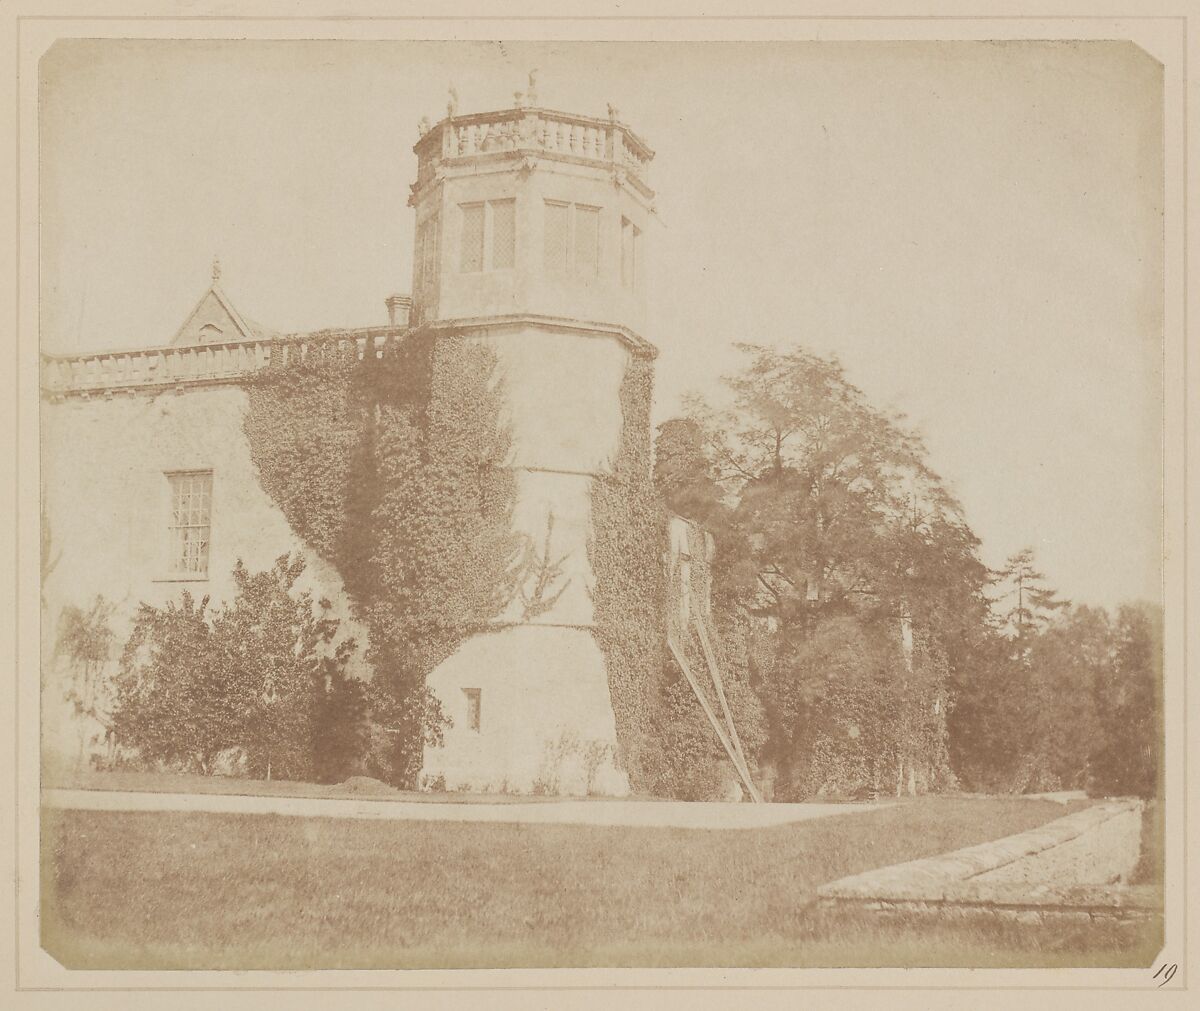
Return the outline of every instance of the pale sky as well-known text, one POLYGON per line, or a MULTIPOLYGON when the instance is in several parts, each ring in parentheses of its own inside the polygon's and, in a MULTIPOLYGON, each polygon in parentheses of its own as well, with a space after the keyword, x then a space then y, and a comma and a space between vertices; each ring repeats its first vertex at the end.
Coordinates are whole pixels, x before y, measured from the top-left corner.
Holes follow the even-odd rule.
POLYGON ((214 254, 222 259, 222 286, 242 313, 279 332, 383 323, 385 295, 410 288, 413 221, 406 204, 420 117, 444 117, 448 84, 457 86, 462 113, 508 107, 536 66, 540 105, 601 116, 609 101, 657 153, 650 171, 663 225, 648 235, 653 274, 651 339, 659 348, 656 420, 672 416, 687 391, 708 392, 737 362, 732 341, 804 345, 836 354, 874 403, 903 411, 925 435, 933 464, 960 498, 991 566, 1030 544, 1050 582, 1079 603, 1161 597, 1162 78, 1160 65, 1132 45, 1119 43, 502 43, 61 41, 41 61, 42 340, 47 351, 123 348, 167 343, 206 287, 214 254))

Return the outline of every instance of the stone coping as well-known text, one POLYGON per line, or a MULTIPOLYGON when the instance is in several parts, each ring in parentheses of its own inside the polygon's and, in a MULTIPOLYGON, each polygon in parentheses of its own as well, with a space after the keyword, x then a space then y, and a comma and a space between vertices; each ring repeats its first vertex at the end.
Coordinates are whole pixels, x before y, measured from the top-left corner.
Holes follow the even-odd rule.
POLYGON ((994 883, 978 881, 969 881, 944 887, 941 902, 968 905, 986 904, 994 906, 1029 909, 1052 908, 1061 910, 1106 908, 1114 911, 1124 909, 1162 909, 1161 891, 1154 885, 1057 885, 1050 883, 1034 885, 1023 882, 994 883))
POLYGON ((821 886, 816 892, 821 900, 860 902, 981 903, 1025 906, 1104 905, 1117 907, 1147 900, 1156 891, 1097 885, 1062 886, 972 881, 975 877, 1021 859, 1065 844, 1115 817, 1141 809, 1141 802, 1135 799, 1119 799, 1102 802, 1039 827, 1014 835, 940 855, 868 871, 821 886))

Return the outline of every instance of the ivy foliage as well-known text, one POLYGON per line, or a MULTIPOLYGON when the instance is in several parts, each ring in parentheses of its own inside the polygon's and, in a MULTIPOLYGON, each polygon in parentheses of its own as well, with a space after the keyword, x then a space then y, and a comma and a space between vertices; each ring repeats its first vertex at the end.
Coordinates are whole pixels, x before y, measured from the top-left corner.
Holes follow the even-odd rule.
POLYGON ((517 595, 528 575, 529 543, 511 529, 516 477, 503 465, 510 445, 502 420, 494 354, 483 344, 460 336, 417 332, 377 356, 372 347, 360 362, 355 355, 314 355, 303 362, 264 370, 251 386, 245 429, 262 485, 304 541, 339 570, 356 614, 368 627, 367 657, 373 668, 373 773, 398 785, 413 786, 425 745, 438 743, 445 721, 425 682, 429 673, 453 652, 467 635, 498 616, 517 595))
POLYGON ((596 637, 605 659, 617 733, 619 765, 626 771, 634 791, 656 793, 669 776, 662 746, 662 730, 667 721, 664 670, 666 646, 663 604, 665 591, 666 513, 651 477, 650 411, 653 387, 653 360, 636 356, 628 362, 619 393, 623 421, 619 445, 610 465, 611 473, 594 480, 591 493, 592 520, 587 552, 595 580, 592 597, 596 637))
POLYGON ((791 796, 849 795, 865 788, 896 794, 912 788, 922 792, 951 785, 944 714, 947 705, 946 664, 936 653, 936 643, 917 635, 911 660, 904 658, 898 636, 886 623, 851 613, 827 618, 814 625, 806 638, 786 644, 786 654, 775 661, 789 676, 765 679, 761 689, 771 721, 773 753, 789 757, 782 789, 791 796))
MULTIPOLYGON (((653 361, 636 356, 628 362, 619 393, 623 423, 619 447, 611 463, 611 474, 593 482, 591 535, 588 550, 595 583, 592 595, 597 639, 605 658, 618 739, 619 760, 636 792, 694 800, 716 799, 736 774, 692 690, 667 649, 667 616, 679 605, 669 569, 668 511, 652 468, 650 415, 653 389, 653 361)), ((760 749, 763 730, 761 707, 749 684, 744 632, 735 610, 718 608, 705 617, 722 674, 727 700, 746 751, 752 756, 760 749)), ((698 642, 689 638, 683 646, 715 713, 721 706, 708 680, 698 642)), ((697 602, 707 597, 709 575, 696 565, 692 581, 697 602)))

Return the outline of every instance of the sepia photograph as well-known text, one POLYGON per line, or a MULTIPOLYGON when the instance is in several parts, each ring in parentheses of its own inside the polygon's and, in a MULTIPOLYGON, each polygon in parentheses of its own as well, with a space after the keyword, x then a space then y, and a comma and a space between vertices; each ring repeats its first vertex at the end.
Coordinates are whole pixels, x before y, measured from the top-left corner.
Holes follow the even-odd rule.
POLYGON ((36 90, 38 462, 26 550, 39 564, 37 725, 24 724, 39 780, 36 945, 64 970, 877 969, 1135 969, 1149 988, 1171 984, 1185 952, 1164 953, 1165 825, 1182 816, 1164 790, 1165 66, 1134 40, 1097 39, 655 41, 68 37, 49 44, 23 88, 36 90))

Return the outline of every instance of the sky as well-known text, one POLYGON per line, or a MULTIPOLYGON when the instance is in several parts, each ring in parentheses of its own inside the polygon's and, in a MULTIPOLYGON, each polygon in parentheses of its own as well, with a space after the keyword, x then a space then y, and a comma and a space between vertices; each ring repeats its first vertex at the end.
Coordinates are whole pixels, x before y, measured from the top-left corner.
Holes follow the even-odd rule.
POLYGON ((959 498, 989 566, 1030 545, 1050 583, 1075 602, 1111 606, 1129 599, 1162 599, 1162 74, 1160 65, 1132 44, 1100 42, 507 43, 64 40, 42 57, 40 90, 41 338, 45 350, 64 352, 167 344, 209 283, 211 261, 220 256, 223 288, 242 313, 279 332, 384 323, 386 294, 410 290, 413 219, 407 200, 420 118, 441 119, 453 83, 462 113, 509 107, 534 67, 542 106, 603 116, 609 102, 657 154, 650 169, 660 224, 646 236, 651 272, 649 339, 659 347, 655 421, 677 414, 685 393, 719 396, 721 377, 739 367, 734 341, 803 346, 837 357, 874 404, 902 412, 925 437, 932 464, 959 498))

